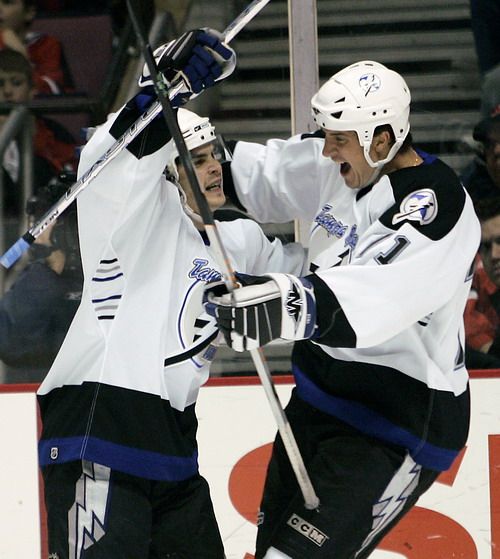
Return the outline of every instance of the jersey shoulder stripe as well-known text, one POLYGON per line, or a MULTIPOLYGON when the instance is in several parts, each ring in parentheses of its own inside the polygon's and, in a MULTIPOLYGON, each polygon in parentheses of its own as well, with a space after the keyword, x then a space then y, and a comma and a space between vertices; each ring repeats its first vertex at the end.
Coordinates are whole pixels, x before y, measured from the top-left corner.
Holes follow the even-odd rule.
POLYGON ((394 200, 394 204, 380 216, 380 222, 390 229, 397 230, 405 224, 410 224, 421 233, 432 240, 438 240, 444 237, 456 226, 464 209, 466 196, 465 191, 454 171, 437 158, 430 163, 398 170, 388 175, 394 200))

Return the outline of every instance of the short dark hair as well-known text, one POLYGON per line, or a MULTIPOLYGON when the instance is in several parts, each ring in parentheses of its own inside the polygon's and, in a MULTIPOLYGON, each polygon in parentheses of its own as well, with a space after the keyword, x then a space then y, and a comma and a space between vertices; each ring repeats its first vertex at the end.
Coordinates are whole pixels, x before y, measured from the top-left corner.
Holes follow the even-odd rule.
POLYGON ((493 132, 497 132, 500 128, 500 113, 482 120, 474 127, 473 132, 473 139, 481 143, 486 147, 490 144, 490 134, 493 132))
POLYGON ((475 209, 477 216, 481 222, 488 220, 500 215, 500 193, 499 196, 488 198, 478 200, 475 204, 475 209))
POLYGON ((7 48, 0 50, 0 70, 6 72, 19 72, 26 76, 30 85, 33 85, 33 70, 30 61, 23 55, 17 51, 7 48))
MULTIPOLYGON (((381 125, 376 127, 374 131, 374 136, 381 133, 385 131, 389 132, 391 140, 391 145, 395 143, 396 139, 394 131, 390 124, 381 125)), ((413 139, 410 131, 408 133, 398 151, 399 153, 403 153, 407 151, 411 148, 413 144, 413 139)))

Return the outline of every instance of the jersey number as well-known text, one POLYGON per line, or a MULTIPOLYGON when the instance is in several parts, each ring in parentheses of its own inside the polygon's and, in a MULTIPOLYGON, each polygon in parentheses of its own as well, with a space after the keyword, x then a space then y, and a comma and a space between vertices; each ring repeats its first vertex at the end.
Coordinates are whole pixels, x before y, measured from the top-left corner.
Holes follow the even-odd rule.
POLYGON ((397 235, 394 240, 394 246, 384 253, 380 253, 374 258, 379 264, 384 265, 389 263, 395 259, 411 242, 405 237, 400 235, 397 235))

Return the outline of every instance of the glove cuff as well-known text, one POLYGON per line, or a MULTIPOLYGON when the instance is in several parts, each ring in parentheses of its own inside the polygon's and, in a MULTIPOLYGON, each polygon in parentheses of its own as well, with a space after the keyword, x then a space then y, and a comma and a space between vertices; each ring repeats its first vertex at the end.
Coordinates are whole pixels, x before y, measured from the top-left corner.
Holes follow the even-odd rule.
POLYGON ((307 279, 280 273, 265 274, 276 283, 280 292, 281 298, 282 312, 281 333, 280 337, 287 340, 292 340, 307 339, 312 337, 316 328, 316 304, 313 286, 307 279))

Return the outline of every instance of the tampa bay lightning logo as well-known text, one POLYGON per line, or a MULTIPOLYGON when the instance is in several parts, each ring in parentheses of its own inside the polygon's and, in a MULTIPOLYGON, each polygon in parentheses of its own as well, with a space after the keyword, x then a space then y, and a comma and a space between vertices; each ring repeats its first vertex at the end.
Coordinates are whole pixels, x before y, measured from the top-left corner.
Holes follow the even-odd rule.
POLYGON ((381 86, 381 80, 376 74, 372 73, 368 73, 361 76, 359 80, 359 85, 363 92, 365 97, 370 93, 375 92, 379 90, 381 86))
POLYGON ((437 215, 438 207, 436 196, 433 190, 429 189, 421 189, 410 194, 403 200, 400 206, 400 211, 393 216, 392 224, 396 224, 405 221, 415 221, 422 225, 427 225, 433 221, 437 215))

